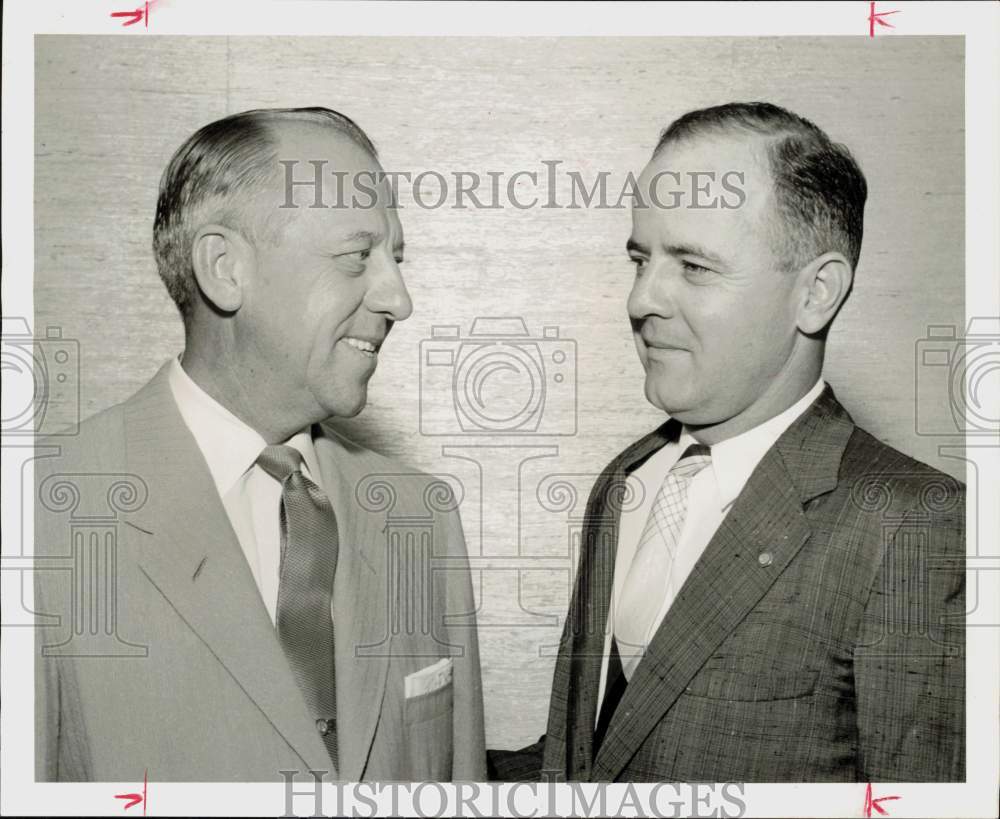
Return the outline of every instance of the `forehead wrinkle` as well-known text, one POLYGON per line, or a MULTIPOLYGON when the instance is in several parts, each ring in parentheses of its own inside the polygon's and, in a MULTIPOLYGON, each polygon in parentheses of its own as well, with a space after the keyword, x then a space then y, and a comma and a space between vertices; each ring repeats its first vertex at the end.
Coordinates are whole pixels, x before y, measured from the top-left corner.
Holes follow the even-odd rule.
MULTIPOLYGON (((747 233, 745 240, 762 241, 776 258, 783 255, 783 251, 795 238, 788 235, 787 226, 780 209, 770 151, 772 146, 782 138, 783 134, 765 135, 737 128, 730 128, 685 136, 661 146, 652 156, 643 171, 642 177, 651 176, 654 170, 663 169, 681 172, 682 177, 692 170, 708 170, 691 166, 693 153, 708 151, 714 172, 720 175, 729 171, 742 172, 744 181, 743 189, 746 197, 738 212, 744 216, 737 222, 741 232, 747 233)), ((711 258, 702 248, 697 254, 711 258)))

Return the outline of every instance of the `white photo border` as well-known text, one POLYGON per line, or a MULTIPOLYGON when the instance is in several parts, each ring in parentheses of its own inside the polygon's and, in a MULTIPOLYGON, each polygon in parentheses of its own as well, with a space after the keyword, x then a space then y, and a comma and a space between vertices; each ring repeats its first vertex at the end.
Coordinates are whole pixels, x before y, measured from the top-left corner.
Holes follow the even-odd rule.
MULTIPOLYGON (((870 3, 579 3, 325 2, 318 0, 207 3, 196 0, 158 0, 150 5, 149 29, 122 26, 109 13, 143 5, 135 0, 108 2, 62 0, 58 2, 5 4, 3 21, 2 232, 4 256, 3 315, 33 316, 34 42, 35 34, 90 34, 132 36, 198 35, 613 36, 868 36, 870 3)), ((893 29, 878 28, 877 37, 916 35, 959 35, 965 37, 966 231, 966 316, 1000 316, 998 223, 1000 116, 996 79, 1000 74, 1000 6, 994 3, 878 2, 879 10, 898 10, 893 29)), ((136 790, 141 783, 54 784, 34 782, 33 635, 31 628, 5 628, 2 641, 0 808, 4 814, 128 815, 112 795, 136 790)), ((877 784, 873 795, 899 794, 902 798, 884 805, 892 817, 923 816, 957 817, 997 815, 1000 651, 996 625, 967 631, 967 782, 963 784, 877 784)), ((224 783, 176 784, 156 783, 150 793, 149 815, 254 815, 284 811, 284 785, 224 783)), ((749 784, 742 793, 747 816, 862 816, 866 784, 846 784, 749 784)), ((482 789, 476 805, 486 816, 496 804, 505 815, 546 815, 551 805, 547 791, 507 784, 482 789)), ((20 537, 31 543, 31 506, 17 492, 23 478, 31 485, 31 473, 20 474, 19 459, 4 452, 2 514, 4 522, 20 521, 20 537)), ((968 554, 1000 562, 1000 519, 996 509, 969 507, 970 532, 979 532, 979 544, 969 540, 968 554)), ((983 485, 1000 486, 1000 442, 977 447, 970 437, 968 454, 983 485)), ((977 621, 1000 623, 1000 570, 980 573, 977 621)), ((409 795, 369 790, 370 799, 353 803, 361 815, 373 815, 412 809, 409 795)), ((566 784, 554 791, 556 812, 567 816, 574 794, 566 784)), ((4 554, 19 554, 20 543, 12 543, 18 526, 4 526, 4 554)), ((628 785, 614 785, 608 790, 608 806, 621 805, 628 785)), ((330 814, 338 804, 334 786, 326 785, 323 805, 330 814)), ((425 792, 425 810, 439 811, 438 789, 425 792)), ((298 815, 312 814, 312 800, 295 797, 298 815)), ((450 800, 445 816, 454 813, 455 785, 442 785, 450 800)), ((4 578, 3 610, 17 605, 4 578)), ((636 785, 637 794, 657 786, 636 785)), ((594 786, 580 786, 589 797, 594 786)))

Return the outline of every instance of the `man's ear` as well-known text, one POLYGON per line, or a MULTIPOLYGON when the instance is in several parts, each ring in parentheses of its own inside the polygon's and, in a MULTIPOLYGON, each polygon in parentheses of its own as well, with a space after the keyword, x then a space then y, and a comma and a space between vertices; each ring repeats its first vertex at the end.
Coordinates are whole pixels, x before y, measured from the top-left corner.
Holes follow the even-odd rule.
POLYGON ((242 306, 243 290, 249 268, 255 263, 255 255, 252 246, 240 233, 228 227, 217 224, 208 224, 199 229, 195 235, 192 247, 192 265, 199 287, 206 298, 216 309, 225 313, 234 313, 242 306))
POLYGON ((842 253, 830 252, 817 257, 799 272, 802 297, 798 311, 797 322, 799 329, 808 336, 825 332, 848 296, 853 284, 853 269, 842 253))

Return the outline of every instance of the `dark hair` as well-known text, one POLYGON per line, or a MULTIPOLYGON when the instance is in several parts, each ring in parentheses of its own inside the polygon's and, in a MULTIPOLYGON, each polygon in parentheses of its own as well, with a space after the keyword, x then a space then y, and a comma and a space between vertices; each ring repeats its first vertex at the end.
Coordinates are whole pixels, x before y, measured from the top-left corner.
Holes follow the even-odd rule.
POLYGON ((252 109, 209 123, 190 136, 175 152, 161 177, 153 231, 153 251, 160 277, 185 321, 190 316, 197 292, 191 256, 191 250, 195 232, 210 219, 246 233, 253 240, 266 238, 276 242, 288 217, 281 219, 277 213, 263 214, 251 207, 253 197, 278 178, 276 125, 285 122, 310 122, 333 128, 377 159, 375 146, 361 128, 345 115, 324 107, 252 109))
POLYGON ((764 137, 780 222, 776 225, 780 256, 786 267, 794 270, 827 251, 840 251, 855 268, 860 255, 863 231, 863 215, 867 192, 866 180, 858 164, 845 146, 832 142, 824 131, 810 121, 779 106, 764 102, 739 102, 691 111, 672 122, 662 133, 653 154, 657 155, 665 146, 706 134, 741 132, 764 137))

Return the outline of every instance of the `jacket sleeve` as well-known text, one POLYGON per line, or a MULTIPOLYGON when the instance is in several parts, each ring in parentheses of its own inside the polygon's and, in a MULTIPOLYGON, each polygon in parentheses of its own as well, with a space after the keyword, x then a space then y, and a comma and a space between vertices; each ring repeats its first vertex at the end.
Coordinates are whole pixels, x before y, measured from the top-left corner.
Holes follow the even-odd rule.
MULTIPOLYGON (((54 650, 72 635, 74 603, 72 573, 66 567, 70 550, 70 532, 65 515, 61 511, 50 508, 41 495, 42 482, 49 476, 61 471, 76 471, 75 467, 58 458, 40 457, 34 461, 34 536, 33 585, 34 638, 33 643, 35 755, 35 780, 41 782, 93 781, 94 773, 83 710, 76 663, 99 660, 58 655, 54 650)), ((36 442, 36 453, 50 450, 55 447, 47 440, 36 442)))
POLYGON ((35 689, 35 780, 41 782, 58 782, 59 728, 59 691, 58 672, 54 659, 42 657, 42 652, 49 630, 42 625, 42 615, 46 610, 39 571, 34 571, 34 597, 35 623, 33 648, 35 689))
POLYGON ((462 527, 457 511, 448 514, 447 531, 449 561, 455 564, 447 570, 448 625, 449 642, 461 647, 461 654, 453 655, 454 677, 453 746, 452 781, 486 781, 486 769, 483 698, 474 599, 467 552, 462 527))
POLYGON ((518 750, 495 750, 491 749, 487 751, 488 776, 491 781, 540 781, 544 754, 545 736, 543 735, 533 744, 518 750))
POLYGON ((51 536, 59 531, 40 511, 36 516, 36 546, 34 580, 34 602, 35 622, 33 643, 35 695, 34 715, 35 735, 35 780, 41 782, 89 781, 94 779, 74 657, 45 655, 44 648, 57 646, 64 641, 71 628, 72 602, 70 579, 67 571, 59 571, 46 564, 46 557, 58 556, 59 549, 50 545, 61 542, 51 536))
POLYGON ((937 499, 938 511, 926 500, 905 516, 887 543, 868 598, 855 651, 855 683, 859 742, 858 781, 929 782, 965 781, 965 507, 963 487, 954 496, 937 499))

